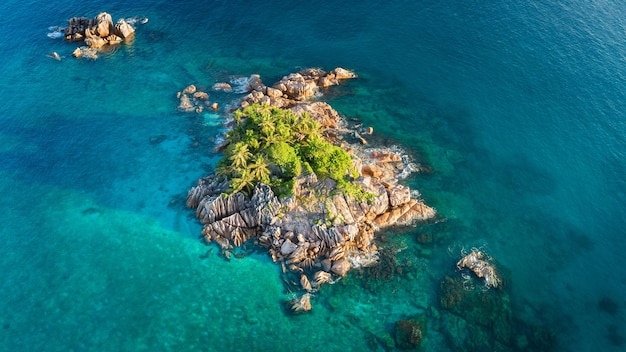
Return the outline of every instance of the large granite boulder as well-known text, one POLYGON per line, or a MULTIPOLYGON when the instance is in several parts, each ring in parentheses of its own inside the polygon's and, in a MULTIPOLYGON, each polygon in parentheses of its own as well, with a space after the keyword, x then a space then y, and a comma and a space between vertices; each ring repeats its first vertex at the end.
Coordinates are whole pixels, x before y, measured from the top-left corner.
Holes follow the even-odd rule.
POLYGON ((301 101, 313 97, 317 88, 317 85, 315 81, 311 79, 307 79, 299 73, 293 73, 289 75, 284 77, 280 81, 276 83, 273 87, 283 92, 287 96, 291 99, 298 101, 301 101))
POLYGON ((120 19, 115 26, 115 34, 124 39, 127 39, 133 36, 135 32, 135 29, 123 19, 120 19))
POLYGON ((94 20, 95 26, 95 34, 101 38, 105 38, 111 34, 112 34, 115 28, 113 24, 112 16, 105 12, 104 12, 97 15, 94 20))

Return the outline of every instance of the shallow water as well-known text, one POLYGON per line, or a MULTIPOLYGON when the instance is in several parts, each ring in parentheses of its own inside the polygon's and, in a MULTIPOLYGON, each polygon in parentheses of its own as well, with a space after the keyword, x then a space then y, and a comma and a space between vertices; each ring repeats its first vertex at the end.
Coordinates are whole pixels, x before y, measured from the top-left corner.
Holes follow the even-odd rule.
MULTIPOLYGON (((481 247, 495 258, 505 274, 514 316, 555 332, 558 350, 621 350, 626 342, 623 292, 626 284, 621 255, 624 249, 626 186, 623 177, 626 146, 626 48, 624 44, 626 9, 622 3, 570 1, 542 5, 527 1, 508 4, 408 2, 374 5, 364 2, 303 4, 288 2, 249 5, 244 2, 134 2, 10 2, 1 10, 9 39, 1 42, 0 74, 0 140, 1 238, 0 345, 7 350, 318 350, 382 350, 396 320, 438 311, 438 286, 444 275, 457 275, 454 266, 464 248, 481 247), (290 72, 310 65, 327 69, 340 66, 355 70, 361 77, 325 94, 336 110, 375 128, 372 142, 403 146, 419 161, 433 165, 434 175, 415 175, 408 180, 441 215, 441 222, 386 236, 400 249, 406 273, 381 286, 368 287, 356 273, 314 296, 312 315, 286 316, 280 302, 289 298, 275 265, 261 254, 230 262, 223 261, 197 238, 201 228, 183 204, 187 189, 213 168, 218 157, 211 149, 222 128, 219 116, 177 113, 175 93, 191 83, 204 88, 235 75, 259 73, 267 84, 290 72), (50 26, 62 25, 72 16, 93 16, 105 10, 115 17, 147 16, 150 22, 138 26, 134 43, 121 46, 93 61, 71 58, 75 45, 47 37, 50 26), (414 240, 418 233, 431 233, 437 242, 426 250, 414 240), (55 50, 64 58, 59 62, 45 56, 55 50)), ((449 349, 444 332, 432 322, 423 347, 434 352, 449 349)), ((215 92, 210 98, 223 106, 239 95, 215 92)))

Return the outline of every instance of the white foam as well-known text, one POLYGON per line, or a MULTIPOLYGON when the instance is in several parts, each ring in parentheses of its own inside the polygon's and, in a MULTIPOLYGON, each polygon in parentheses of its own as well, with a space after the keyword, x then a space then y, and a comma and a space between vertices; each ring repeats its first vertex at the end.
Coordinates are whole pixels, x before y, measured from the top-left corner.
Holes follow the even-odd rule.
POLYGON ((148 23, 149 19, 146 17, 140 16, 137 16, 133 17, 125 18, 124 21, 133 26, 137 24, 143 24, 141 25, 148 23))
POLYGON ((63 29, 65 29, 58 26, 51 26, 47 29, 52 32, 47 33, 47 36, 52 39, 58 39, 64 37, 64 34, 63 29))
POLYGON ((242 94, 248 92, 249 78, 247 77, 232 77, 229 81, 231 85, 233 94, 234 93, 242 94))

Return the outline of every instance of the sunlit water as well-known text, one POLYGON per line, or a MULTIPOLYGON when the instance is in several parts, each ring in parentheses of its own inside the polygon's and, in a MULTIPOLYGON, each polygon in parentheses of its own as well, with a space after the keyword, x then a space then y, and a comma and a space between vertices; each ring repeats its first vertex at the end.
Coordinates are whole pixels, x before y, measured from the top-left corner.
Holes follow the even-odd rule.
MULTIPOLYGON (((446 274, 456 276, 454 265, 464 248, 481 247, 496 259, 506 277, 515 317, 555 332, 558 349, 618 351, 626 346, 624 320, 626 281, 623 266, 626 190, 624 178, 626 142, 626 7, 623 3, 570 1, 542 5, 527 0, 503 5, 478 2, 404 2, 376 5, 365 2, 320 3, 176 2, 10 2, 1 9, 5 34, 0 62, 0 161, 1 219, 0 349, 9 351, 158 350, 348 350, 383 349, 370 338, 391 335, 396 320, 438 310, 438 284, 446 274), (411 263, 409 273, 375 289, 364 287, 355 274, 314 296, 312 315, 286 316, 280 302, 289 298, 275 264, 261 254, 226 263, 199 240, 200 226, 183 204, 189 186, 212 169, 218 157, 211 149, 222 128, 219 114, 188 115, 176 112, 175 92, 192 83, 204 88, 235 75, 259 73, 268 85, 288 73, 310 65, 330 69, 340 66, 355 70, 361 77, 328 93, 325 98, 342 113, 374 127, 373 143, 403 145, 417 160, 434 166, 434 175, 417 175, 408 180, 441 215, 440 222, 389 236, 404 250, 400 258, 411 263), (71 58, 75 45, 48 37, 49 26, 64 25, 69 17, 94 15, 105 10, 115 17, 147 16, 150 22, 137 26, 136 40, 92 61, 71 58), (432 233, 437 243, 426 252, 415 240, 417 233, 432 233), (64 57, 60 62, 45 56, 54 50, 64 57)), ((431 351, 447 350, 444 334, 434 322, 424 344, 431 351)), ((211 100, 224 105, 240 95, 211 92, 211 100)))

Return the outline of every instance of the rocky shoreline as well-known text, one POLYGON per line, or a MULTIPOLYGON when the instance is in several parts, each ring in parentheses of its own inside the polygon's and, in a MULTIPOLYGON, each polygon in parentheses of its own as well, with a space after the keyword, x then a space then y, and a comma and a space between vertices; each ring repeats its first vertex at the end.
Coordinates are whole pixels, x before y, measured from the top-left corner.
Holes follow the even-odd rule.
MULTIPOLYGON (((226 194, 230 183, 225 177, 213 174, 198 180, 198 184, 188 192, 187 207, 194 209, 203 226, 202 235, 207 242, 216 242, 227 259, 235 248, 249 241, 266 249, 273 261, 280 264, 284 273, 289 274, 290 281, 302 294, 291 302, 291 308, 296 312, 311 310, 310 294, 324 284, 346 275, 352 268, 376 265, 378 260, 378 249, 374 242, 377 229, 400 224, 405 225, 428 221, 436 217, 436 211, 421 200, 418 193, 399 183, 398 178, 410 171, 406 158, 389 149, 366 149, 357 132, 345 127, 345 122, 328 103, 311 100, 325 89, 346 79, 356 78, 355 74, 340 67, 328 73, 319 69, 309 69, 286 76, 271 87, 264 85, 258 75, 250 76, 247 86, 249 93, 238 102, 241 109, 256 104, 287 109, 296 115, 307 114, 321 125, 324 138, 351 154, 353 168, 359 172, 352 181, 371 196, 366 200, 338 191, 337 182, 329 178, 319 179, 315 173, 300 176, 295 179, 292 196, 278 198, 268 184, 257 183, 249 196, 242 192, 226 194)), ((201 112, 196 103, 209 102, 194 89, 186 89, 178 93, 179 107, 193 101, 190 108, 180 108, 188 112, 201 112)), ((223 90, 229 89, 225 82, 213 86, 223 90)))

